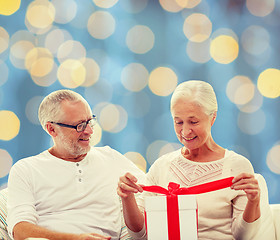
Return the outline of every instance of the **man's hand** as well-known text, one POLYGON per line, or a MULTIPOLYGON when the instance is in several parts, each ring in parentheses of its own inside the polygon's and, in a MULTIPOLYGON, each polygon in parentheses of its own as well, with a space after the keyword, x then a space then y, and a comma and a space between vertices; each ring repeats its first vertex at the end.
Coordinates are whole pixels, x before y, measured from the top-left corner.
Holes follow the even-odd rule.
POLYGON ((126 173, 125 175, 119 178, 119 181, 117 191, 118 195, 122 198, 126 198, 134 194, 134 193, 143 192, 141 185, 137 184, 137 178, 130 173, 126 173))

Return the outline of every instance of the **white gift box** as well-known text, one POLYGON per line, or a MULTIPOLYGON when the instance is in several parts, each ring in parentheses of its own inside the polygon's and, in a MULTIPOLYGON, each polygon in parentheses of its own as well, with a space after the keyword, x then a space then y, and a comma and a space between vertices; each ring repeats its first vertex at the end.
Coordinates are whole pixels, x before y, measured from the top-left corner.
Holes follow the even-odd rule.
MULTIPOLYGON (((169 234, 170 226, 168 226, 167 207, 167 196, 146 196, 145 199, 146 223, 147 233, 148 240, 169 240, 169 234)), ((195 195, 178 195, 179 218, 180 232, 180 239, 175 240, 197 240, 197 203, 195 195)), ((170 233, 171 237, 174 234, 170 233)))

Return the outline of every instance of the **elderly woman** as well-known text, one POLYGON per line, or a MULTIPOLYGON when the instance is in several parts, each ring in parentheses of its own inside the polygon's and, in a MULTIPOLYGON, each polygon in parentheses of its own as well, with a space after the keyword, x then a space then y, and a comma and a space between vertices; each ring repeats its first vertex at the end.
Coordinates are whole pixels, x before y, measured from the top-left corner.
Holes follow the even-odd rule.
MULTIPOLYGON (((174 122, 174 128, 179 141, 184 145, 181 149, 164 155, 155 161, 147 174, 147 185, 156 185, 167 188, 169 182, 176 182, 182 187, 188 187, 232 176, 234 176, 232 187, 221 190, 197 195, 198 211, 198 239, 207 239, 223 240, 232 239, 254 239, 254 235, 260 224, 261 213, 260 208, 260 191, 258 182, 254 177, 254 171, 252 166, 248 159, 234 152, 224 148, 215 143, 211 134, 211 128, 215 121, 218 107, 216 97, 212 86, 206 82, 193 80, 184 82, 177 86, 171 98, 171 112, 174 122)), ((134 194, 143 191, 142 187, 137 183, 137 179, 129 173, 119 178, 118 193, 122 200, 125 221, 135 239, 146 239, 144 221, 144 216, 135 201, 134 194)))

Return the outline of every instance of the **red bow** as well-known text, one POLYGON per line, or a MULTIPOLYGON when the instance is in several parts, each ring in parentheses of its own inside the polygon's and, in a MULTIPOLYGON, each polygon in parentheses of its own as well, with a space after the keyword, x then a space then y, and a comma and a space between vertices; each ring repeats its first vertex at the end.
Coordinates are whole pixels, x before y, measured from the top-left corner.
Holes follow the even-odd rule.
POLYGON ((179 184, 173 182, 169 182, 168 189, 158 186, 143 186, 143 190, 146 191, 156 193, 163 194, 167 196, 167 208, 168 228, 169 240, 180 240, 180 231, 179 216, 178 199, 177 195, 199 194, 213 191, 229 187, 232 185, 233 176, 228 178, 222 179, 187 188, 185 187, 180 188, 179 184))

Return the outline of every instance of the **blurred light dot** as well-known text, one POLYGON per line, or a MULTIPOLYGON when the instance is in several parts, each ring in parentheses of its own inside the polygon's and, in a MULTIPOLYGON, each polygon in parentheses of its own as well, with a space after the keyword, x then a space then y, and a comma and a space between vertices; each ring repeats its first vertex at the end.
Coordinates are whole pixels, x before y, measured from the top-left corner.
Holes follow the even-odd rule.
POLYGON ((14 13, 20 8, 21 0, 0 0, 0 14, 3 15, 7 15, 5 16, 12 15, 14 13))
POLYGON ((88 20, 87 28, 90 35, 95 38, 98 39, 105 39, 109 37, 114 33, 115 29, 115 25, 116 25, 114 17, 108 12, 102 11, 97 11, 93 13, 88 20))
POLYGON ((74 59, 78 60, 86 57, 86 50, 84 46, 78 41, 68 40, 60 45, 59 49, 58 47, 57 57, 60 62, 62 62, 68 59, 74 59))
POLYGON ((205 42, 199 43, 189 41, 187 44, 186 51, 190 59, 194 62, 200 63, 204 63, 208 62, 211 58, 209 48, 210 50, 210 40, 206 40, 205 42))
POLYGON ((241 39, 241 43, 244 49, 244 50, 253 55, 258 55, 262 53, 269 47, 270 37, 268 31, 262 27, 254 25, 249 27, 243 32, 241 39))
POLYGON ((137 63, 133 63, 129 64, 125 67, 124 68, 121 75, 121 80, 124 87, 130 91, 135 92, 141 91, 147 85, 149 76, 149 72, 147 70, 144 65, 137 63))
POLYGON ((103 8, 110 8, 115 5, 118 1, 119 0, 93 0, 93 2, 94 2, 96 6, 103 8))
POLYGON ((47 35, 45 39, 45 47, 51 51, 51 53, 56 54, 59 48, 63 43, 69 41, 67 40, 72 40, 72 38, 71 34, 67 31, 63 29, 56 29, 51 31, 47 34, 47 35))
POLYGON ((151 72, 149 79, 149 87, 154 94, 161 96, 167 96, 171 94, 173 92, 177 85, 178 79, 176 74, 170 68, 164 67, 158 67, 151 72))
POLYGON ((52 3, 55 9, 55 22, 62 24, 65 24, 70 22, 76 16, 77 10, 77 3, 73 0, 52 0, 52 3))
POLYGON ((270 69, 267 69, 260 74, 258 78, 257 86, 262 95, 269 98, 276 98, 280 96, 280 70, 278 69, 268 68, 270 69))
POLYGON ((156 140, 149 145, 147 149, 146 156, 147 162, 151 165, 153 164, 155 160, 159 158, 161 149, 169 142, 161 140, 156 140))
POLYGON ((222 35, 212 40, 210 47, 210 54, 213 59, 217 62, 223 64, 227 64, 232 62, 238 57, 239 47, 237 42, 233 37, 229 36, 222 35))
POLYGON ((147 166, 145 158, 139 153, 137 152, 128 152, 124 154, 127 158, 131 160, 136 166, 144 172, 146 172, 146 164, 147 166))
POLYGON ((0 178, 3 178, 4 177, 9 173, 11 168, 13 164, 13 160, 11 156, 6 150, 2 149, 0 149, 0 178))
POLYGON ((83 82, 81 86, 86 87, 88 87, 93 85, 99 80, 100 72, 100 68, 96 61, 90 58, 85 58, 87 59, 83 60, 83 64, 85 68, 86 73, 84 82, 83 82))
POLYGON ((266 16, 271 13, 274 9, 275 5, 275 0, 246 0, 246 5, 248 9, 251 14, 257 16, 262 17, 266 16))
POLYGON ((90 145, 93 146, 97 145, 99 142, 100 144, 100 142, 102 138, 102 129, 98 123, 94 125, 93 130, 93 134, 90 140, 90 145))
POLYGON ((159 0, 159 2, 163 9, 169 12, 173 12, 173 13, 181 11, 184 8, 178 4, 179 3, 174 0, 159 0))
POLYGON ((201 0, 176 0, 177 4, 182 7, 187 8, 193 8, 197 6, 197 5, 201 3, 201 0))
MULTIPOLYGON (((257 55, 248 54, 244 51, 243 57, 246 62, 251 66, 252 66, 256 69, 258 69, 266 64, 270 58, 274 51, 269 45, 268 48, 263 52, 257 55)), ((259 52, 257 51, 256 51, 257 53, 259 52)))
POLYGON ((126 37, 126 43, 129 49, 133 52, 139 54, 144 54, 151 50, 153 48, 155 40, 154 34, 149 27, 141 25, 136 25, 129 30, 126 37))
POLYGON ((236 42, 240 41, 238 40, 238 36, 236 34, 232 29, 228 28, 220 28, 216 30, 212 33, 211 38, 214 39, 220 36, 229 36, 236 40, 236 42))
POLYGON ((32 42, 23 40, 24 41, 21 41, 17 42, 11 46, 10 51, 10 60, 14 66, 20 69, 25 69, 25 58, 27 54, 30 50, 34 48, 34 46, 32 42))
POLYGON ((3 140, 8 141, 12 139, 18 135, 20 128, 20 122, 16 114, 10 111, 5 110, 1 110, 0 113, 0 140, 3 140))
POLYGON ((144 92, 137 92, 135 93, 129 92, 122 97, 122 106, 125 107, 126 111, 127 111, 129 116, 132 117, 138 118, 143 117, 149 112, 151 104, 151 101, 148 95, 144 92))
POLYGON ((0 87, 6 82, 7 82, 9 74, 9 69, 6 64, 7 63, 3 62, 0 58, 0 74, 1 72, 0 81, 0 87))
POLYGON ((183 29, 185 35, 190 41, 195 42, 202 42, 209 38, 210 35, 212 31, 212 24, 208 17, 206 15, 198 13, 194 13, 187 17, 184 22, 183 29))
POLYGON ((56 63, 54 63, 52 68, 50 72, 47 74, 41 77, 39 76, 31 75, 31 78, 34 82, 36 84, 43 87, 47 87, 51 85, 55 82, 56 82, 57 78, 57 70, 58 68, 56 63))
POLYGON ((9 44, 9 35, 7 31, 2 27, 0 25, 0 54, 2 53, 8 48, 9 44))
POLYGON ((159 157, 171 152, 172 152, 181 148, 182 148, 182 145, 178 143, 168 143, 166 144, 161 148, 159 153, 159 157))
POLYGON ((36 125, 40 125, 39 119, 38 118, 38 114, 37 114, 39 106, 44 97, 40 96, 36 96, 32 98, 27 102, 25 109, 25 113, 28 120, 32 123, 36 125))
POLYGON ((41 77, 45 76, 50 73, 53 68, 54 64, 54 60, 52 55, 50 51, 48 49, 42 48, 34 48, 28 52, 26 56, 25 63, 26 68, 30 73, 32 75, 36 77, 41 77))
POLYGON ((255 112, 261 108, 263 103, 263 96, 258 92, 260 91, 255 91, 255 93, 252 99, 252 100, 245 104, 241 105, 237 105, 237 106, 242 112, 251 113, 255 112))
POLYGON ((252 99, 254 96, 255 90, 255 86, 251 80, 248 77, 239 75, 233 78, 228 82, 226 90, 227 95, 231 102, 235 103, 240 105, 245 104, 252 100, 252 99))
POLYGON ((115 133, 119 132, 125 128, 127 124, 128 117, 126 112, 121 106, 113 104, 105 103, 99 103, 95 108, 94 112, 97 112, 98 119, 101 126, 104 131, 115 133))
POLYGON ((52 3, 47 0, 36 0, 32 2, 31 2, 26 11, 26 19, 30 25, 38 29, 45 29, 51 26, 54 20, 55 16, 55 9, 52 3))
POLYGON ((84 65, 79 61, 74 59, 69 59, 60 64, 57 73, 57 77, 60 82, 64 87, 71 88, 75 88, 82 85, 83 84, 85 80, 86 72, 84 65))
POLYGON ((278 144, 270 149, 267 155, 266 162, 268 166, 271 171, 277 174, 280 174, 280 145, 278 144))
POLYGON ((262 110, 258 110, 258 111, 249 114, 240 112, 238 118, 238 125, 241 131, 245 133, 250 135, 254 135, 258 134, 264 129, 266 120, 266 117, 262 110))
MULTIPOLYGON (((111 101, 113 94, 113 88, 111 84, 107 81, 105 79, 101 79, 98 81, 93 85, 89 87, 85 88, 85 96, 88 101, 90 105, 94 106, 99 103, 102 102, 107 102, 111 101)), ((96 114, 98 113, 93 113, 96 114)))
POLYGON ((141 12, 142 10, 146 8, 148 1, 149 0, 140 0, 142 1, 136 0, 123 0, 121 1, 120 2, 120 3, 123 9, 128 12, 131 13, 135 13, 133 14, 141 12))

